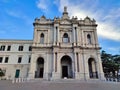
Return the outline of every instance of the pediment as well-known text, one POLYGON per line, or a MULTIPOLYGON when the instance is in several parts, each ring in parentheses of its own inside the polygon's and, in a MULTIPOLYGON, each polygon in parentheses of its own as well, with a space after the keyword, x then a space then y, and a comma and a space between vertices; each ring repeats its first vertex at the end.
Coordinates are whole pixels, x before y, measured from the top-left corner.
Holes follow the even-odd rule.
POLYGON ((72 23, 68 20, 62 20, 61 19, 60 24, 70 24, 72 23))

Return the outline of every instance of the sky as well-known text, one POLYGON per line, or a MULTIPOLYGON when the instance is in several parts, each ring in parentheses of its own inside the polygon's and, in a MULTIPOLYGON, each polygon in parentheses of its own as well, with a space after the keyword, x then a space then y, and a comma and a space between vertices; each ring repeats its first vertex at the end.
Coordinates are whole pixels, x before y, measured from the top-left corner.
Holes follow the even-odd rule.
POLYGON ((43 15, 44 15, 48 18, 49 18, 53 19, 56 15, 57 18, 57 16, 61 17, 62 15, 63 10, 64 6, 67 6, 68 12, 70 17, 72 18, 72 16, 77 16, 79 20, 80 19, 82 18, 83 19, 87 16, 89 16, 92 20, 93 18, 95 19, 97 24, 98 24, 97 31, 99 43, 102 48, 102 50, 105 50, 106 52, 114 55, 115 54, 120 54, 120 0, 0 0, 0 39, 17 39, 32 40, 33 38, 33 29, 34 31, 33 23, 35 18, 39 18, 43 15))

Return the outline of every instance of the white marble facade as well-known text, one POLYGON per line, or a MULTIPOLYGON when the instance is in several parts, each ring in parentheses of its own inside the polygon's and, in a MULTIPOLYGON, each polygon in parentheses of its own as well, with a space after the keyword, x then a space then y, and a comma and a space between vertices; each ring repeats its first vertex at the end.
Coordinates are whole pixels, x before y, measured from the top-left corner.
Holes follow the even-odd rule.
MULTIPOLYGON (((47 19, 45 16, 41 16, 41 18, 36 18, 33 24, 34 26, 34 36, 33 41, 27 41, 26 39, 26 44, 29 42, 28 46, 32 45, 32 51, 27 51, 22 53, 23 55, 27 54, 26 55, 31 57, 31 59, 30 63, 23 64, 24 69, 20 72, 22 75, 20 76, 22 77, 26 77, 31 79, 38 78, 42 78, 48 80, 52 79, 53 80, 57 80, 66 78, 69 79, 85 80, 94 79, 104 80, 104 76, 102 66, 100 55, 100 48, 98 43, 97 32, 97 28, 96 30, 97 25, 95 20, 88 17, 82 20, 80 20, 76 17, 71 18, 68 16, 67 7, 64 7, 64 11, 62 16, 61 18, 57 17, 53 19, 47 19), (24 73, 27 75, 24 75, 22 73, 24 73)), ((14 78, 16 73, 16 71, 15 73, 16 67, 12 74, 14 74, 12 78, 14 78)), ((2 63, 2 65, 0 62, 0 66, 3 65, 3 66, 8 64, 6 64, 2 63)), ((14 56, 14 52, 15 51, 11 52, 14 56)), ((0 54, 0 57, 2 57, 2 54, 0 54)), ((14 63, 11 65, 15 65, 14 63)), ((22 64, 18 64, 16 65, 20 65, 22 64)), ((24 59, 27 60, 29 59, 24 59)))

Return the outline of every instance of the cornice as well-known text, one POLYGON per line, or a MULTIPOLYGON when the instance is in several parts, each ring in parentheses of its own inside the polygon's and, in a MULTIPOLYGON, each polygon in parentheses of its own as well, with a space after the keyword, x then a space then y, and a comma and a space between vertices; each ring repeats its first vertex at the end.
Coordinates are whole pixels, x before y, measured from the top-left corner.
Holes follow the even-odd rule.
POLYGON ((33 42, 33 40, 24 40, 20 39, 22 40, 16 39, 0 39, 0 43, 14 43, 12 44, 16 43, 20 44, 18 43, 22 44, 20 43, 25 44, 32 44, 33 42))

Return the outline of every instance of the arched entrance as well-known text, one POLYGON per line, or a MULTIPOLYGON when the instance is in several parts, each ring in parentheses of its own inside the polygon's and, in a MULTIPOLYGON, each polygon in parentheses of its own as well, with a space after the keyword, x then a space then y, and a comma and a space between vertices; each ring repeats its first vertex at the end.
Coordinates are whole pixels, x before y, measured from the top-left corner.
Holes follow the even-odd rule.
POLYGON ((93 58, 89 58, 88 61, 89 70, 89 74, 90 78, 98 78, 98 74, 96 64, 95 60, 93 58))
POLYGON ((43 78, 44 70, 44 59, 41 57, 38 58, 36 64, 37 62, 37 68, 36 66, 37 69, 35 73, 35 78, 43 78))
POLYGON ((72 78, 73 77, 72 70, 72 59, 68 56, 66 55, 62 57, 61 60, 61 77, 63 78, 67 77, 65 78, 72 78))

